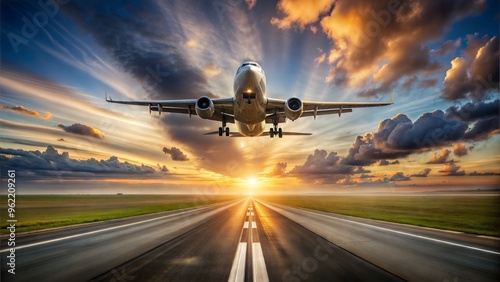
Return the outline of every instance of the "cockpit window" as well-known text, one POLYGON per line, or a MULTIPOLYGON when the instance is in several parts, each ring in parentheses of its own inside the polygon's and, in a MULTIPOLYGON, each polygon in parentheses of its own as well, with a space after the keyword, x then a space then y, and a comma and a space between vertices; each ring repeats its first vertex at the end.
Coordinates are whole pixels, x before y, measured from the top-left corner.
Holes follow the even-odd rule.
POLYGON ((262 73, 263 71, 260 65, 254 62, 246 62, 244 63, 238 68, 237 73, 239 73, 243 67, 248 66, 254 66, 258 68, 262 73))

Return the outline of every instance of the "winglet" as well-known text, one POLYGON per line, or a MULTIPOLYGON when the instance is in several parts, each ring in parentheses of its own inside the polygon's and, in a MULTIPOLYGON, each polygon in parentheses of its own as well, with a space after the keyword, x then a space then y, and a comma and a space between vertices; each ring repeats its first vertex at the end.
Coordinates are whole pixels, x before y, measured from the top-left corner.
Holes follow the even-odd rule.
POLYGON ((394 101, 394 99, 395 93, 393 89, 393 91, 392 96, 390 102, 392 105, 394 101))
POLYGON ((112 98, 107 96, 107 92, 105 92, 105 100, 108 102, 112 102, 113 101, 112 98))

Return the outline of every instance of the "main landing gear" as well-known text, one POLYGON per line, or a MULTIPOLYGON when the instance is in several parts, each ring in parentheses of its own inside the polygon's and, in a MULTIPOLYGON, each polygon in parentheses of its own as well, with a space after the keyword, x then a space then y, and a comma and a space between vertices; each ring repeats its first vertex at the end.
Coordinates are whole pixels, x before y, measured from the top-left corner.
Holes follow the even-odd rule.
POLYGON ((226 128, 226 120, 225 115, 222 115, 222 127, 219 127, 219 136, 223 136, 224 132, 226 137, 230 135, 230 130, 227 126, 226 128))
POLYGON ((274 128, 271 128, 270 131, 270 138, 275 138, 273 137, 277 135, 280 139, 281 137, 282 139, 283 133, 281 128, 278 128, 278 121, 277 117, 274 117, 273 120, 273 124, 274 128))

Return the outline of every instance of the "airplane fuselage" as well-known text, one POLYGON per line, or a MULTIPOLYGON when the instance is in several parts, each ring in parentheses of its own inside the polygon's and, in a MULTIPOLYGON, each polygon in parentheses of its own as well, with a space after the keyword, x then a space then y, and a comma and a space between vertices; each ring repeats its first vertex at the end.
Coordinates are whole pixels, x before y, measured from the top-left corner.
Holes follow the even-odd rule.
POLYGON ((234 114, 235 124, 239 132, 245 136, 258 136, 262 134, 265 129, 266 111, 267 99, 265 95, 266 87, 266 82, 265 73, 259 65, 253 62, 245 62, 238 70, 235 76, 234 83, 234 114))

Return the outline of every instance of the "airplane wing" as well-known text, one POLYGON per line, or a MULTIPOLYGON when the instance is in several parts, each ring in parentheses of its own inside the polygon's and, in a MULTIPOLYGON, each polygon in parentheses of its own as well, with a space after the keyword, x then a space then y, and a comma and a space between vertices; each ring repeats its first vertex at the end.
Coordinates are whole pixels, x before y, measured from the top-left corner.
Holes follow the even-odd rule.
MULTIPOLYGON (((155 111, 160 113, 164 112, 186 114, 190 116, 197 115, 195 108, 195 105, 198 99, 163 100, 114 100, 106 95, 106 102, 113 103, 143 106, 149 107, 149 111, 155 111)), ((234 123, 234 117, 233 98, 220 98, 216 99, 211 99, 215 107, 215 111, 210 120, 222 121, 222 114, 224 114, 227 123, 234 123)))
MULTIPOLYGON (((343 113, 347 113, 352 112, 352 109, 357 108, 374 107, 385 106, 393 104, 394 94, 389 102, 322 102, 302 101, 303 107, 303 112, 300 117, 307 117, 312 116, 315 118, 320 115, 338 114, 339 116, 343 113)), ((266 123, 273 123, 273 120, 277 118, 279 123, 283 123, 287 120, 284 111, 287 100, 276 99, 268 98, 266 123)))

